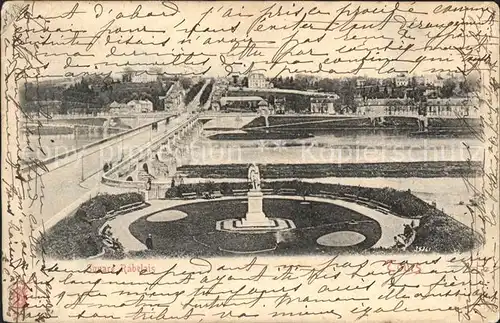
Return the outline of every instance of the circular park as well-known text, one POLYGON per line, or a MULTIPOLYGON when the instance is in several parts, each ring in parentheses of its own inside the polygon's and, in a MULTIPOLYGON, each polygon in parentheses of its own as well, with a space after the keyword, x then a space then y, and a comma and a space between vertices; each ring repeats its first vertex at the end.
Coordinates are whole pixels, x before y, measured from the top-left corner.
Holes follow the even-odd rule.
POLYGON ((129 226, 130 233, 139 241, 145 241, 150 233, 154 238, 154 249, 158 252, 179 256, 222 256, 230 254, 265 253, 276 255, 287 254, 334 253, 363 250, 371 247, 379 241, 381 234, 381 228, 378 222, 360 213, 332 203, 312 201, 304 204, 301 199, 278 198, 265 198, 263 202, 263 211, 270 218, 286 218, 293 221, 295 228, 277 231, 265 230, 241 232, 224 231, 215 229, 217 221, 238 217, 247 212, 247 203, 244 198, 226 199, 187 203, 139 218, 129 226), (182 218, 169 216, 178 213, 188 214, 182 218), (166 221, 157 222, 163 213, 166 221))
POLYGON ((402 191, 394 189, 304 182, 299 180, 261 182, 257 169, 248 182, 209 182, 176 185, 169 188, 164 199, 148 201, 142 193, 99 194, 81 205, 77 210, 48 229, 41 237, 39 245, 47 257, 59 259, 70 259, 104 257, 112 258, 177 257, 227 257, 255 255, 289 256, 294 255, 333 255, 345 253, 403 253, 407 252, 450 253, 469 251, 480 246, 485 241, 480 235, 434 206, 423 201, 409 191, 402 191))

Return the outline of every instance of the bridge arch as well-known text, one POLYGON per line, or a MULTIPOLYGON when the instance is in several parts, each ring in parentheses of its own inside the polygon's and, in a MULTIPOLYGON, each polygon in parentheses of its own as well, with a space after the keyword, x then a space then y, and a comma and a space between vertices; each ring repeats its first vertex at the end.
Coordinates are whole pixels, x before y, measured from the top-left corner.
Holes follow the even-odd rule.
POLYGON ((133 181, 133 177, 132 176, 128 176, 126 180, 127 181, 133 181))

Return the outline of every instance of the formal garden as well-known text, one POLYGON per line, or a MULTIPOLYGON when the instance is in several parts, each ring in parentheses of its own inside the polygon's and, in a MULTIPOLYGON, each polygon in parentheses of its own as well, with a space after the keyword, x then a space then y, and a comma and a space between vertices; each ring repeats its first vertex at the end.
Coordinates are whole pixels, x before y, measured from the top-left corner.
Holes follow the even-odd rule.
MULTIPOLYGON (((295 222, 296 228, 277 232, 242 233, 216 230, 216 221, 244 217, 247 209, 246 194, 249 188, 247 182, 211 182, 175 185, 167 191, 166 199, 179 201, 175 205, 149 213, 143 196, 137 192, 114 195, 100 194, 84 203, 71 215, 59 222, 42 235, 39 246, 46 256, 59 259, 70 259, 100 256, 115 258, 129 257, 232 256, 253 254, 274 255, 293 255, 308 254, 329 255, 345 253, 412 252, 432 252, 443 253, 464 252, 479 247, 483 242, 482 237, 467 226, 415 196, 409 191, 401 191, 389 188, 374 188, 333 184, 308 183, 295 180, 262 182, 262 191, 266 197, 263 202, 263 209, 268 218, 286 218, 295 222), (154 237, 154 250, 123 250, 119 241, 107 231, 107 222, 113 219, 138 210, 146 207, 141 216, 132 219, 128 228, 121 228, 129 231, 130 237, 143 243, 150 234, 154 237), (379 242, 384 234, 379 218, 367 216, 372 209, 386 222, 402 224, 401 220, 411 221, 411 243, 403 249, 396 244, 381 246, 379 242), (363 207, 368 213, 347 207, 345 203, 363 207)), ((397 224, 394 236, 403 232, 403 225, 397 224)))

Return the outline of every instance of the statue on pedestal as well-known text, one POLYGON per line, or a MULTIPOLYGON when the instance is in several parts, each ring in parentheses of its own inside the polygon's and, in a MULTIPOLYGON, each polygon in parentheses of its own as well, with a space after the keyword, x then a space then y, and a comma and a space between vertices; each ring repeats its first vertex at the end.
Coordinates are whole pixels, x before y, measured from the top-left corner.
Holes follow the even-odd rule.
POLYGON ((248 179, 249 181, 252 185, 252 190, 259 190, 261 189, 261 185, 260 174, 258 166, 254 163, 249 167, 248 174, 248 179))
POLYGON ((248 210, 244 218, 236 219, 219 220, 216 225, 216 229, 222 231, 243 232, 247 233, 258 232, 270 232, 284 230, 294 229, 295 225, 292 220, 279 218, 268 218, 264 212, 263 205, 263 193, 261 189, 261 181, 259 168, 254 162, 248 169, 248 181, 252 185, 247 194, 247 200, 248 210))

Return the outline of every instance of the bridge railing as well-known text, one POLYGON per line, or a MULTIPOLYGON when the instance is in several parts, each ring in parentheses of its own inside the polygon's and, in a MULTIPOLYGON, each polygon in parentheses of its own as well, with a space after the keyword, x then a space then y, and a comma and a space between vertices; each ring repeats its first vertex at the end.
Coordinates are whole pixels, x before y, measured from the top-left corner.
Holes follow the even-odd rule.
MULTIPOLYGON (((37 164, 42 164, 50 170, 54 169, 52 164, 58 161, 64 160, 63 164, 58 164, 55 168, 61 167, 73 162, 79 158, 78 153, 87 151, 92 149, 95 150, 99 150, 105 148, 104 143, 106 147, 117 143, 121 141, 136 135, 138 133, 143 131, 154 124, 157 124, 163 121, 166 121, 173 116, 159 118, 160 119, 126 131, 99 140, 78 148, 50 157, 39 162, 35 161, 29 163, 20 170, 25 173, 36 167, 37 164)), ((87 153, 90 154, 94 152, 94 151, 87 153)))
MULTIPOLYGON (((113 175, 122 170, 126 170, 130 168, 129 165, 133 160, 138 159, 146 155, 150 151, 160 148, 164 141, 183 128, 188 123, 197 121, 199 115, 195 115, 169 131, 159 138, 140 149, 134 152, 118 164, 102 175, 101 182, 110 186, 117 186, 123 188, 128 188, 145 189, 145 181, 129 181, 122 179, 113 178, 113 175)), ((152 187, 161 187, 169 183, 156 182, 158 183, 152 183, 152 187)))

